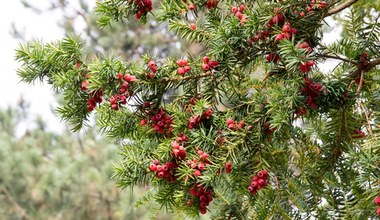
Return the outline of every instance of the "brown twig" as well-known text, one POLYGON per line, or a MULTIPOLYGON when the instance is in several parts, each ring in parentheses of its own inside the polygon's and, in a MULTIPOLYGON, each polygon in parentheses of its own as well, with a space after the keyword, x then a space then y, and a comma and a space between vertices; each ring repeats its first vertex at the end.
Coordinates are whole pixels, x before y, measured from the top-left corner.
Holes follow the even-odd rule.
POLYGON ((373 134, 370 121, 369 119, 369 115, 368 112, 362 103, 360 102, 359 104, 361 107, 365 115, 367 123, 368 131, 371 135, 373 134))
POLYGON ((352 78, 355 78, 360 75, 362 71, 367 72, 372 69, 376 66, 380 64, 380 58, 376 58, 378 59, 372 60, 372 61, 367 64, 369 65, 367 65, 361 69, 358 69, 350 74, 351 79, 352 78))
POLYGON ((359 85, 356 92, 357 94, 360 93, 361 90, 363 86, 364 71, 365 70, 361 70, 360 77, 359 85))
POLYGON ((176 81, 188 80, 200 78, 207 77, 207 76, 211 76, 211 72, 209 72, 211 71, 207 72, 203 74, 196 75, 184 77, 178 78, 164 78, 160 80, 156 81, 156 82, 160 83, 164 83, 176 81))
POLYGON ((337 13, 349 7, 355 3, 359 1, 357 0, 349 0, 336 7, 328 11, 324 16, 325 17, 327 17, 337 13))
POLYGON ((323 54, 319 54, 320 57, 335 59, 340 60, 346 62, 348 62, 352 64, 356 65, 358 64, 354 61, 341 57, 337 55, 323 54))

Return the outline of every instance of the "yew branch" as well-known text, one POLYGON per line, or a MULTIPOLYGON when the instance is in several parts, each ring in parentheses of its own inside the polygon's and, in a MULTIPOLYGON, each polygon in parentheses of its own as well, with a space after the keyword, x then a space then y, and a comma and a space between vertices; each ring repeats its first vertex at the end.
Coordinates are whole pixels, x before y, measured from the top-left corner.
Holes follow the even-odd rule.
POLYGON ((324 16, 325 17, 327 17, 337 13, 349 7, 355 3, 359 1, 357 0, 349 0, 336 7, 328 11, 324 16))

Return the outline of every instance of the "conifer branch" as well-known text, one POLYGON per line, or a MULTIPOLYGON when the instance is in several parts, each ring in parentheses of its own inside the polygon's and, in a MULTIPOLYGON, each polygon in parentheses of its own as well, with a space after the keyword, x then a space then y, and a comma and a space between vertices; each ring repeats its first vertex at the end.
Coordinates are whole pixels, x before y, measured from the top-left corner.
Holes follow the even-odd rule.
POLYGON ((328 17, 341 11, 349 7, 355 3, 359 1, 357 0, 351 0, 347 1, 336 7, 328 11, 324 16, 324 17, 328 17))

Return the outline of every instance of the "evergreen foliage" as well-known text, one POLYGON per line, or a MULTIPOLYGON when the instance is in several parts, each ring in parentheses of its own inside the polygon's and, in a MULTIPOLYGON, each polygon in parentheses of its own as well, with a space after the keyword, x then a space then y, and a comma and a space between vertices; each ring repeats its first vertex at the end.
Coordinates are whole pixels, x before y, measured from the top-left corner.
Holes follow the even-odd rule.
MULTIPOLYGON (((98 23, 104 28, 114 20, 119 21, 134 15, 144 23, 151 19, 161 22, 168 22, 170 30, 186 41, 199 43, 204 48, 200 54, 187 54, 182 57, 159 59, 146 53, 142 62, 126 61, 120 58, 103 56, 87 59, 81 40, 75 37, 68 37, 59 42, 48 44, 34 42, 18 47, 16 57, 22 64, 18 72, 23 81, 45 80, 64 96, 64 104, 58 110, 61 117, 73 125, 73 131, 82 129, 91 112, 95 110, 100 131, 122 144, 121 154, 123 158, 115 167, 115 176, 122 188, 138 185, 151 185, 148 195, 137 203, 142 204, 154 199, 158 205, 156 210, 166 209, 179 215, 196 216, 209 210, 213 219, 363 219, 376 218, 376 205, 372 202, 379 193, 380 182, 379 121, 379 101, 380 27, 376 19, 366 19, 356 5, 356 1, 262 1, 243 2, 210 0, 193 2, 196 10, 187 10, 190 3, 178 0, 162 0, 158 9, 149 17, 150 0, 124 1, 120 0, 98 2, 97 9, 102 15, 98 23), (339 41, 326 46, 321 40, 323 36, 322 25, 327 17, 338 14, 346 7, 348 11, 342 19, 345 33, 339 41), (327 58, 341 61, 335 69, 324 75, 318 68, 327 58), (196 17, 196 29, 189 26, 196 17), (265 171, 269 171, 268 182, 263 177, 265 171)), ((379 12, 368 12, 376 17, 379 12)))

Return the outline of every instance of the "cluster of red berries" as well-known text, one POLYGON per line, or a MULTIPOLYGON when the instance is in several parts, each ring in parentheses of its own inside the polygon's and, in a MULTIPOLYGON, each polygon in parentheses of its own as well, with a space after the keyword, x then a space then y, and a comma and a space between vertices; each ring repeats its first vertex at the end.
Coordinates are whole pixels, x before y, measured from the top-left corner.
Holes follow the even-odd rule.
MULTIPOLYGON (((283 14, 282 13, 278 13, 271 19, 270 19, 267 25, 268 28, 270 28, 274 25, 276 25, 280 26, 284 25, 285 21, 285 18, 283 14)), ((279 11, 279 9, 277 8, 274 9, 275 13, 279 11)))
POLYGON ((148 65, 151 70, 151 71, 148 77, 150 78, 154 78, 155 74, 157 71, 157 67, 155 61, 151 60, 148 62, 148 65))
POLYGON ((283 33, 281 33, 277 35, 276 34, 275 41, 280 41, 284 39, 290 40, 291 38, 292 40, 293 34, 294 36, 297 32, 298 31, 294 28, 292 28, 289 22, 288 22, 283 25, 283 33))
POLYGON ((358 129, 353 131, 355 132, 354 133, 353 138, 357 139, 362 138, 364 138, 366 135, 364 132, 358 129))
POLYGON ((97 103, 102 103, 102 90, 99 90, 95 91, 91 93, 90 94, 91 97, 88 99, 87 103, 87 107, 90 112, 93 111, 96 106, 97 103))
POLYGON ((184 160, 186 157, 186 150, 184 146, 179 144, 177 141, 172 141, 171 144, 172 148, 173 147, 171 155, 178 160, 184 160))
POLYGON ((110 100, 111 108, 117 111, 118 110, 119 110, 120 105, 125 105, 127 102, 127 98, 133 94, 133 92, 128 90, 129 88, 129 83, 135 82, 137 80, 135 76, 127 74, 123 75, 122 73, 118 73, 116 77, 119 80, 121 87, 119 90, 119 94, 116 94, 110 97, 110 100))
POLYGON ((267 30, 260 30, 255 33, 255 34, 252 38, 247 40, 248 44, 252 45, 253 43, 258 41, 260 40, 265 41, 269 35, 270 32, 267 30))
POLYGON ((200 185, 197 183, 196 182, 192 188, 190 188, 190 193, 194 198, 188 200, 187 203, 188 206, 196 205, 202 215, 207 213, 207 207, 213 199, 213 193, 211 189, 210 188, 206 188, 202 185, 200 185))
POLYGON ((226 121, 228 128, 228 129, 235 130, 240 130, 244 128, 245 127, 245 123, 244 120, 242 120, 239 122, 234 121, 232 118, 228 118, 226 121))
POLYGON ((312 14, 314 13, 313 9, 315 9, 319 10, 323 9, 327 7, 327 5, 326 1, 315 0, 311 0, 311 2, 310 4, 306 6, 306 13, 305 12, 305 11, 298 12, 297 10, 295 11, 294 12, 295 15, 298 15, 298 13, 300 17, 305 17, 306 14, 307 13, 312 14))
MULTIPOLYGON (((314 64, 314 60, 308 60, 310 61, 303 62, 299 62, 299 68, 302 73, 306 73, 310 72, 312 66, 313 68, 314 64)), ((313 50, 312 49, 307 42, 301 42, 303 43, 299 43, 297 46, 298 49, 305 49, 307 53, 309 53, 313 50)))
POLYGON ((235 14, 236 18, 240 21, 241 24, 245 24, 248 20, 248 16, 245 14, 244 14, 246 7, 244 4, 241 4, 239 7, 235 6, 232 7, 231 10, 232 13, 235 14))
POLYGON ((203 59, 203 63, 202 68, 205 72, 218 66, 219 64, 217 60, 213 61, 210 61, 209 57, 208 56, 204 56, 203 59))
POLYGON ((270 53, 265 56, 267 57, 265 57, 268 62, 272 62, 276 63, 281 60, 281 58, 279 54, 275 53, 270 53))
POLYGON ((189 140, 188 136, 184 135, 183 133, 179 133, 177 136, 177 142, 179 143, 183 143, 188 141, 189 140))
POLYGON ((248 188, 251 194, 256 194, 258 190, 259 190, 267 186, 268 185, 267 181, 268 175, 268 171, 266 170, 261 170, 263 171, 258 172, 258 174, 252 177, 252 180, 250 185, 248 188))
POLYGON ((136 15, 136 19, 138 19, 138 20, 145 14, 151 11, 152 11, 152 4, 151 0, 137 0, 135 1, 138 7, 138 13, 136 15))
MULTIPOLYGON (((98 103, 100 104, 103 100, 102 99, 102 90, 98 90, 90 93, 90 97, 87 101, 87 108, 90 112, 94 110, 96 106, 97 102, 98 103)), ((86 80, 87 81, 82 82, 81 86, 81 90, 84 91, 86 91, 89 84, 90 83, 86 80)))
POLYGON ((299 43, 297 46, 298 49, 306 49, 307 53, 309 53, 313 50, 312 49, 308 43, 306 42, 301 42, 303 43, 299 43))
POLYGON ((367 66, 369 62, 368 52, 367 54, 367 52, 363 52, 360 56, 358 64, 358 68, 362 68, 367 66))
POLYGON ((314 64, 314 60, 310 60, 305 62, 300 62, 298 63, 300 71, 305 74, 306 73, 310 72, 312 67, 314 64))
POLYGON ((377 215, 380 216, 380 196, 377 196, 374 201, 374 203, 378 206, 379 206, 377 209, 377 215))
POLYGON ((313 82, 309 78, 305 78, 304 81, 304 86, 301 90, 302 93, 306 95, 306 99, 308 106, 312 109, 316 109, 317 105, 316 105, 315 101, 319 94, 322 92, 323 88, 321 84, 313 82))
MULTIPOLYGON (((150 123, 156 133, 164 134, 168 137, 171 136, 173 129, 172 125, 173 121, 172 117, 168 115, 167 115, 166 111, 162 108, 159 108, 161 109, 151 111, 149 114, 150 114, 150 123)), ((145 119, 142 119, 140 122, 141 125, 144 126, 149 122, 145 119)))
POLYGON ((149 165, 149 167, 150 171, 155 172, 156 172, 156 176, 157 178, 167 180, 168 182, 172 182, 176 181, 177 178, 175 174, 176 174, 176 169, 178 168, 178 164, 175 161, 171 162, 167 162, 161 166, 160 163, 157 159, 155 159, 152 164, 149 165))
POLYGON ((187 73, 190 72, 191 68, 188 64, 188 61, 184 59, 185 60, 181 59, 179 59, 177 60, 177 64, 179 67, 177 68, 177 72, 180 76, 184 76, 186 72, 187 73))
POLYGON ((207 1, 206 5, 207 9, 211 9, 216 7, 217 3, 217 0, 207 0, 207 1))
POLYGON ((201 150, 199 150, 197 151, 199 158, 195 158, 192 160, 187 160, 186 163, 189 166, 194 170, 193 173, 195 177, 196 177, 200 176, 202 171, 204 170, 206 165, 210 164, 210 162, 208 159, 209 155, 201 150))
POLYGON ((203 112, 201 116, 197 115, 194 115, 190 117, 188 124, 188 129, 193 129, 197 127, 205 120, 209 120, 211 117, 213 112, 212 109, 209 109, 204 112, 203 112))

